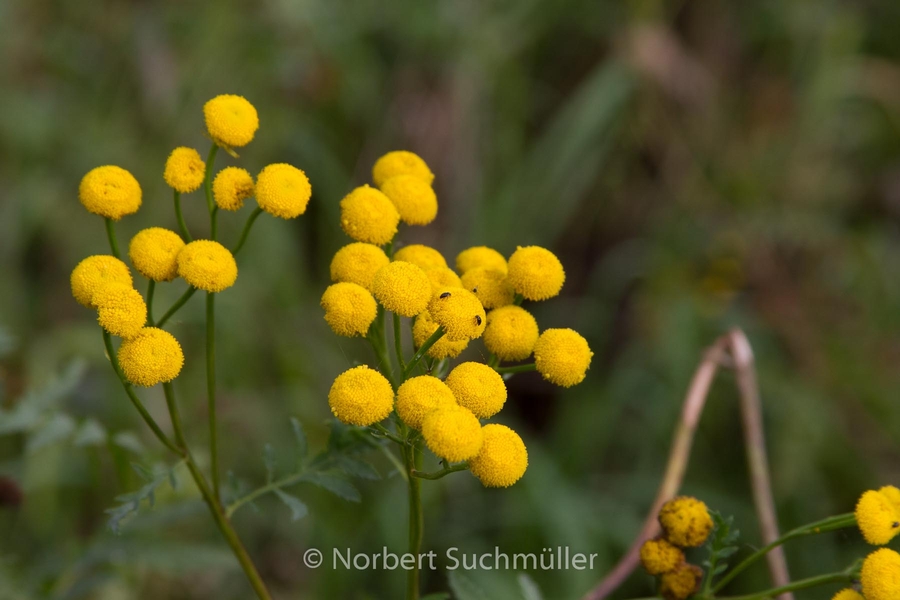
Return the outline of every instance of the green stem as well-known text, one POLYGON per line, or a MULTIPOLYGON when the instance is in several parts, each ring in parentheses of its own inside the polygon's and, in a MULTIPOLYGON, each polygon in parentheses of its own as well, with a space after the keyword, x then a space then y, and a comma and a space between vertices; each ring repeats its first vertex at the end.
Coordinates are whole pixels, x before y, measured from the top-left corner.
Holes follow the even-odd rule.
POLYGON ((442 326, 438 326, 434 333, 426 340, 413 356, 411 360, 402 371, 404 381, 422 358, 435 343, 444 336, 446 332, 442 326))
POLYGON ((217 221, 216 217, 217 211, 217 207, 214 201, 212 190, 212 172, 218 148, 217 144, 213 142, 209 152, 205 167, 204 186, 207 203, 210 216, 211 228, 210 232, 211 238, 214 242, 217 238, 217 221))
POLYGON ((216 500, 221 501, 218 463, 217 442, 216 398, 215 365, 215 294, 208 291, 206 301, 206 356, 207 390, 209 425, 212 484, 216 500))
POLYGON ((536 371, 536 367, 535 363, 529 363, 527 364, 519 365, 507 367, 502 367, 498 366, 494 367, 497 372, 502 374, 509 373, 516 373, 536 371))
POLYGON ((417 478, 431 480, 435 480, 440 479, 452 473, 468 469, 468 462, 464 462, 450 466, 445 466, 442 470, 429 473, 418 471, 413 471, 411 475, 417 478))
POLYGON ((405 366, 403 356, 401 329, 401 317, 397 314, 393 312, 393 321, 394 341, 395 351, 399 367, 401 372, 405 371, 405 366))
POLYGON ((524 300, 524 298, 521 293, 516 293, 514 297, 513 304, 520 307, 524 300))
POLYGON ((487 363, 489 367, 496 369, 500 365, 500 361, 496 354, 490 353, 489 359, 487 363))
POLYGON ((188 229, 182 213, 180 198, 180 192, 174 189, 174 205, 177 222, 183 238, 187 242, 194 241, 188 229))
POLYGON ((842 572, 826 574, 801 580, 795 581, 783 586, 747 595, 722 597, 718 600, 767 600, 778 596, 784 593, 800 590, 833 583, 849 583, 853 581, 853 576, 851 572, 846 571, 842 572))
POLYGON ((169 309, 157 323, 157 327, 161 327, 184 305, 197 290, 195 287, 189 287, 169 309))
POLYGON ((105 220, 105 224, 108 238, 111 249, 113 256, 117 258, 121 258, 115 232, 114 224, 113 220, 107 217, 105 220))
POLYGON ((155 281, 151 279, 148 284, 147 299, 146 303, 147 307, 148 322, 148 326, 152 327, 154 326, 153 313, 153 301, 155 289, 155 281))
MULTIPOLYGON (((418 558, 421 547, 423 536, 423 527, 424 523, 421 500, 421 483, 418 477, 413 476, 417 471, 417 448, 412 445, 406 445, 403 450, 406 465, 406 469, 410 476, 408 480, 409 514, 409 553, 418 558)), ((408 571, 407 582, 407 600, 419 600, 419 577, 418 560, 415 560, 413 569, 408 571)))
POLYGON ((232 251, 232 254, 236 256, 246 242, 250 231, 255 221, 263 211, 261 208, 257 207, 249 216, 245 224, 238 242, 232 251))
POLYGON ((375 423, 377 424, 372 425, 372 428, 377 430, 380 434, 397 443, 402 445, 406 445, 406 440, 402 439, 391 432, 389 430, 379 423, 375 423))

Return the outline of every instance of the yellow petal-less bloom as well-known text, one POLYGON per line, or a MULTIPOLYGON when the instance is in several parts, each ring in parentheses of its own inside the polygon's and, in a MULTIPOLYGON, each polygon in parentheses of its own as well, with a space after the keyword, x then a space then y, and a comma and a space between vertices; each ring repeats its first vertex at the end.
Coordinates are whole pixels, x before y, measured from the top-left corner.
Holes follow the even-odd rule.
POLYGON ((685 556, 682 550, 663 539, 652 539, 644 542, 640 551, 640 560, 645 570, 651 575, 657 576, 667 572, 673 571, 681 564, 685 561, 685 556))
POLYGON ((146 387, 151 387, 159 383, 166 383, 176 378, 183 367, 184 359, 182 348, 174 336, 160 328, 144 327, 135 336, 123 341, 117 353, 118 361, 127 380, 133 384, 146 387))
POLYGON ((508 265, 506 260, 502 254, 491 248, 484 246, 476 246, 464 250, 457 255, 455 263, 457 271, 461 274, 464 274, 470 270, 476 268, 482 268, 499 271, 505 274, 508 272, 508 265))
POLYGON ((390 414, 393 407, 394 394, 390 383, 383 375, 367 366, 362 365, 347 370, 336 378, 329 392, 329 405, 335 417, 345 424, 360 426, 368 426, 383 420, 390 414))
POLYGON ((438 205, 436 194, 430 185, 415 175, 398 175, 389 179, 379 186, 381 190, 396 207, 402 221, 409 225, 426 225, 430 223, 437 217, 438 205))
POLYGON ((489 424, 482 427, 483 443, 478 454, 469 461, 469 469, 480 481, 484 486, 492 488, 509 487, 521 479, 527 469, 528 463, 528 454, 524 443, 519 435, 508 427, 498 424, 489 424))
POLYGON ((448 266, 444 257, 435 249, 425 245, 417 244, 413 244, 405 246, 394 253, 394 260, 409 262, 418 266, 426 272, 433 269, 444 268, 448 266))
POLYGON ((705 503, 695 498, 683 496, 675 498, 664 504, 659 513, 659 521, 665 535, 666 540, 675 545, 684 548, 701 546, 707 539, 713 527, 713 522, 705 503))
POLYGON ((414 153, 402 150, 389 152, 378 159, 374 165, 372 173, 374 182, 379 188, 389 179, 399 175, 414 175, 430 186, 433 181, 434 176, 424 160, 414 153))
POLYGON ((513 303, 515 292, 506 280, 507 276, 503 271, 479 267, 467 270, 461 277, 462 287, 471 291, 478 297, 485 309, 499 308, 513 303))
POLYGON ((446 385, 452 390, 458 404, 472 411, 478 418, 487 419, 499 412, 502 408, 507 398, 507 390, 502 376, 492 368, 484 364, 475 362, 465 362, 456 366, 448 375, 445 380, 446 385))
POLYGON ((254 106, 243 97, 235 95, 220 95, 206 102, 203 108, 206 126, 210 136, 218 145, 228 147, 243 147, 252 141, 259 126, 258 114, 254 106))
POLYGON ((129 257, 136 270, 147 278, 157 282, 170 281, 177 276, 177 256, 185 245, 184 241, 174 232, 163 228, 153 227, 141 231, 132 238, 129 247, 129 257))
POLYGON ((204 181, 205 173, 205 164, 197 150, 187 147, 178 147, 172 151, 166 162, 163 175, 166 182, 173 189, 181 193, 189 193, 198 190, 204 181))
POLYGON ((888 497, 879 491, 869 490, 862 494, 856 506, 855 513, 857 523, 866 541, 873 545, 884 545, 891 541, 900 531, 900 517, 888 497))
POLYGON ((209 240, 196 240, 189 243, 182 249, 177 258, 178 268, 178 274, 191 285, 201 290, 209 292, 220 292, 230 287, 235 283, 238 273, 236 262, 231 252, 218 242, 209 240))
POLYGON ((851 588, 847 588, 840 591, 833 596, 832 600, 865 600, 863 596, 858 592, 851 588))
POLYGON ((415 429, 421 429, 423 419, 433 411, 456 406, 456 400, 450 388, 438 378, 428 375, 424 375, 410 378, 398 388, 395 408, 398 415, 406 425, 415 429))
POLYGON ((410 263, 402 261, 394 261, 383 267, 376 273, 373 282, 373 293, 377 300, 388 310, 399 315, 407 317, 413 317, 424 311, 427 307, 432 294, 430 281, 423 270, 410 263))
POLYGON ((432 292, 437 293, 440 288, 449 287, 463 287, 460 278, 453 270, 447 267, 441 268, 434 268, 426 270, 426 274, 431 282, 432 286, 432 292))
POLYGON ((535 318, 526 310, 518 306, 511 305, 495 309, 487 313, 487 323, 483 336, 485 347, 502 361, 519 361, 528 358, 531 354, 539 337, 539 329, 535 318))
POLYGON ((667 600, 685 600, 693 594, 699 591, 703 576, 703 570, 696 566, 684 563, 674 570, 667 573, 663 574, 660 580, 660 594, 667 600))
POLYGON ((878 491, 892 504, 899 517, 900 515, 900 489, 891 485, 882 487, 878 491))
POLYGON ((431 318, 445 329, 447 338, 452 341, 470 340, 480 337, 486 325, 486 315, 482 304, 474 294, 462 288, 447 287, 439 289, 432 298, 428 308, 431 318))
POLYGON ((534 346, 534 352, 536 368, 545 380, 563 387, 570 387, 579 383, 583 380, 588 369, 593 355, 586 340, 578 333, 570 329, 548 329, 541 334, 534 346))
POLYGON ((537 246, 517 247, 508 262, 508 282, 514 290, 528 300, 537 301, 549 299, 559 294, 565 280, 564 268, 558 258, 550 251, 537 246))
POLYGON ((348 282, 357 284, 372 292, 375 274, 383 267, 390 263, 390 260, 382 249, 378 246, 371 244, 359 242, 355 242, 345 246, 336 252, 330 264, 330 273, 332 282, 348 282))
POLYGON ((124 216, 135 213, 140 207, 142 202, 142 192, 139 184, 132 174, 121 167, 108 165, 94 168, 82 178, 79 188, 79 198, 84 207, 91 213, 117 221, 124 216))
POLYGON ((366 335, 377 314, 377 303, 370 292, 358 284, 346 282, 340 282, 327 287, 321 299, 321 305, 325 312, 325 320, 334 332, 338 335, 349 337, 366 335))
MULTIPOLYGON (((457 356, 467 347, 469 340, 455 341, 451 341, 444 335, 439 339, 426 351, 426 355, 439 360, 445 358, 453 358, 457 356)), ((421 347, 438 328, 438 324, 433 321, 429 312, 426 310, 416 317, 413 327, 413 334, 414 342, 417 348, 421 347)))
POLYGON ((93 295, 91 301, 98 309, 98 322, 102 328, 112 335, 127 339, 137 334, 144 326, 147 316, 147 309, 143 297, 129 285, 118 283, 110 283, 97 289, 93 295))
POLYGON ((82 260, 71 273, 70 282, 73 296, 80 304, 88 308, 97 308, 91 302, 92 295, 101 287, 109 283, 118 283, 131 287, 133 283, 132 277, 126 264, 119 259, 109 255, 93 255, 82 260))
POLYGON ((312 193, 311 185, 305 173, 301 170, 291 165, 283 163, 267 165, 257 176, 255 191, 258 206, 268 213, 278 218, 287 219, 295 218, 305 212, 312 193))
POLYGON ((868 600, 897 600, 900 596, 900 554, 891 549, 883 548, 872 553, 864 560, 860 578, 863 596, 868 600))
POLYGON ((243 168, 230 166, 221 170, 214 179, 212 184, 213 196, 218 208, 229 211, 236 211, 243 207, 244 201, 254 195, 254 182, 251 174, 243 168))
POLYGON ((377 189, 364 185, 353 190, 340 201, 341 215, 341 225, 346 234, 357 241, 383 245, 391 241, 396 233, 400 218, 397 209, 385 195, 377 189))
POLYGON ((481 448, 483 441, 483 434, 481 424, 472 412, 460 406, 454 406, 433 411, 423 419, 421 433, 428 447, 435 455, 448 461, 455 462, 467 460, 477 455, 481 448))

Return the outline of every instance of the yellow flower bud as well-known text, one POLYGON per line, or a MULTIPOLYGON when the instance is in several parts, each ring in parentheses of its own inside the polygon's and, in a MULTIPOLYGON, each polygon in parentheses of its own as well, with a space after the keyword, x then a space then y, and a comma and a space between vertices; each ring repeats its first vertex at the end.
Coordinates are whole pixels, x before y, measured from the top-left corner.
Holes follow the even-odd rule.
POLYGON ((172 151, 166 162, 163 175, 166 182, 173 189, 181 193, 189 193, 198 190, 204 181, 205 173, 205 164, 196 149, 185 147, 178 147, 172 151))
POLYGON ((321 299, 321 305, 325 311, 325 320, 336 334, 347 337, 362 336, 366 335, 377 314, 377 304, 371 293, 357 283, 341 282, 329 286, 325 291, 321 299))
POLYGON ((279 163, 266 166, 258 175, 255 188, 256 199, 259 207, 268 213, 278 218, 287 219, 295 218, 305 212, 312 193, 311 185, 305 173, 301 170, 288 164, 279 163))
POLYGON ((410 317, 416 316, 427 308, 431 293, 431 285, 429 279, 421 269, 413 264, 401 261, 395 261, 381 268, 375 275, 373 282, 373 292, 377 300, 388 310, 401 316, 410 317))
POLYGON ((421 429, 423 419, 435 410, 456 406, 456 400, 450 388, 438 378, 428 375, 424 375, 410 378, 399 387, 395 407, 398 415, 406 425, 415 429, 421 429))
POLYGON ((486 323, 486 315, 481 303, 474 294, 465 289, 448 287, 439 289, 434 295, 429 304, 428 309, 432 319, 446 330, 445 336, 451 341, 471 340, 480 337, 484 330, 486 323))
POLYGON ((857 523, 866 541, 873 545, 884 545, 891 541, 900 531, 900 516, 886 495, 878 491, 870 490, 862 494, 856 506, 855 513, 857 523))
POLYGON ((508 282, 514 290, 528 300, 537 301, 549 299, 559 294, 565 280, 565 274, 562 265, 557 257, 551 252, 543 248, 535 246, 518 248, 509 259, 508 268, 508 282))
POLYGON ((652 539, 646 541, 642 546, 640 552, 640 560, 645 570, 651 575, 657 576, 674 570, 685 561, 684 552, 664 539, 652 539))
POLYGON ((462 287, 473 292, 481 302, 485 309, 490 309, 504 307, 513 303, 515 292, 509 284, 505 273, 501 271, 479 267, 467 270, 461 277, 462 287))
POLYGON ((214 179, 212 185, 213 197, 218 208, 229 211, 236 211, 243 207, 244 201, 254 195, 254 182, 250 173, 242 168, 230 166, 221 170, 214 179))
POLYGON ((98 322, 102 328, 112 335, 127 339, 137 334, 143 327, 146 321, 147 313, 146 305, 141 294, 128 285, 117 283, 110 283, 97 289, 91 299, 91 303, 98 308, 98 322))
POLYGON ((392 240, 397 231, 400 216, 396 208, 384 194, 378 190, 365 185, 355 189, 342 199, 340 204, 341 212, 341 225, 346 234, 357 241, 381 245, 386 244, 392 240))
POLYGON ((238 273, 236 262, 230 251, 216 241, 206 240, 197 240, 187 244, 178 255, 177 259, 178 267, 178 274, 191 285, 201 290, 209 292, 220 292, 230 287, 235 283, 238 273))
POLYGON ((146 387, 151 387, 159 383, 166 383, 177 377, 183 367, 184 356, 180 345, 174 336, 164 330, 152 327, 145 327, 134 336, 122 342, 117 353, 117 359, 127 380, 133 384, 146 387))
POLYGON ((463 287, 460 278, 454 271, 447 267, 441 268, 434 268, 425 271, 432 285, 432 294, 437 293, 441 288, 450 287, 463 287))
POLYGON ((681 565, 674 570, 667 573, 663 574, 660 580, 660 594, 667 600, 685 600, 698 591, 703 578, 703 571, 699 567, 685 563, 681 565))
POLYGON ((593 353, 590 349, 586 340, 576 332, 570 329, 548 329, 541 334, 534 346, 534 352, 536 368, 547 381, 563 387, 570 387, 579 383, 583 380, 590 364, 593 353))
POLYGON ((486 487, 495 488, 511 486, 523 477, 528 465, 528 454, 524 443, 519 435, 508 427, 498 424, 489 424, 482 427, 483 443, 477 455, 469 461, 469 469, 480 481, 486 487))
POLYGON ((860 577, 862 593, 866 600, 897 600, 900 596, 900 555, 894 550, 883 548, 872 553, 864 560, 860 577))
POLYGON ((477 246, 466 249, 460 252, 456 259, 456 268, 459 273, 463 274, 472 269, 480 267, 501 272, 507 275, 508 269, 507 262, 503 255, 491 248, 484 246, 477 246))
POLYGON ((695 498, 686 496, 673 499, 664 504, 659 513, 659 521, 665 535, 666 540, 678 547, 699 547, 705 542, 713 528, 713 523, 705 503, 695 498))
POLYGON ((433 411, 425 417, 422 423, 422 435, 429 449, 437 456, 451 462, 467 460, 477 455, 481 448, 483 441, 483 435, 481 426, 478 420, 472 412, 460 406, 454 406, 433 411))
POLYGON ((419 244, 413 244, 405 246, 394 253, 394 260, 404 261, 414 264, 427 272, 432 269, 447 268, 447 263, 443 256, 438 251, 431 247, 419 244))
POLYGON ((330 273, 332 282, 348 282, 357 284, 372 292, 375 275, 380 269, 390 263, 390 260, 381 248, 372 244, 358 242, 354 242, 340 249, 334 256, 330 265, 330 273))
POLYGON ((833 596, 832 600, 865 600, 861 594, 855 590, 851 588, 845 588, 833 596))
POLYGON ((243 147, 252 141, 259 126, 258 114, 254 106, 243 97, 235 95, 220 95, 206 102, 203 108, 206 126, 210 136, 218 145, 228 147, 243 147))
POLYGON ((396 175, 378 186, 396 207, 402 221, 409 225, 427 225, 437 217, 438 205, 436 194, 429 184, 414 175, 396 175))
POLYGON ((364 365, 347 370, 336 378, 329 392, 329 405, 335 417, 345 424, 360 426, 369 426, 383 420, 390 414, 393 407, 394 394, 390 383, 382 374, 364 365))
POLYGON ((132 238, 129 247, 129 257, 136 270, 147 278, 157 282, 170 281, 177 276, 177 256, 185 245, 184 241, 175 233, 164 228, 152 227, 141 231, 132 238))
POLYGON ((124 216, 135 213, 140 208, 142 201, 142 192, 139 184, 131 173, 117 166, 102 166, 93 169, 86 174, 81 181, 79 188, 79 198, 84 207, 91 213, 117 221, 124 216))
POLYGON ((414 175, 430 186, 435 177, 423 159, 410 151, 391 151, 379 158, 374 165, 372 174, 374 182, 379 188, 390 178, 400 175, 414 175))
POLYGON ((477 418, 487 419, 498 413, 502 408, 507 398, 507 390, 502 377, 492 368, 481 363, 473 362, 465 362, 456 366, 448 375, 445 380, 446 385, 452 390, 458 404, 472 411, 477 418))
POLYGON ((126 264, 119 259, 108 255, 95 255, 86 258, 79 263, 71 273, 70 281, 73 297, 82 305, 88 308, 96 308, 91 301, 93 294, 101 287, 109 283, 118 283, 131 287, 133 283, 132 277, 126 264))
POLYGON ((529 312, 518 306, 510 305, 487 312, 487 323, 483 336, 485 347, 502 361, 522 361, 531 355, 539 336, 539 330, 537 322, 529 312))
MULTIPOLYGON (((455 341, 449 340, 445 334, 427 350, 426 355, 439 360, 445 358, 453 358, 457 356, 467 347, 469 340, 455 341)), ((438 328, 438 324, 433 321, 429 312, 426 310, 416 317, 413 327, 413 334, 414 342, 417 348, 422 346, 438 328)))

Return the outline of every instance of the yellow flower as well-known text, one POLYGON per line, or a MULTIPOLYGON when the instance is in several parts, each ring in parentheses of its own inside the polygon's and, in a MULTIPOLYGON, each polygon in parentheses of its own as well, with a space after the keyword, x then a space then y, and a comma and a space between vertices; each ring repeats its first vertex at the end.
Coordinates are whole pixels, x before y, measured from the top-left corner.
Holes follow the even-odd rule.
POLYGON ((430 186, 435 177, 425 162, 417 155, 408 151, 391 151, 379 158, 374 165, 372 174, 374 183, 380 187, 389 179, 398 175, 409 174, 417 177, 430 186))
POLYGON ((703 571, 699 567, 684 563, 671 572, 663 574, 660 581, 660 594, 667 600, 685 600, 699 590, 703 575, 703 571))
POLYGON ((463 287, 460 278, 453 270, 447 267, 441 268, 434 268, 426 270, 426 274, 431 282, 432 288, 432 293, 437 293, 440 288, 449 287, 463 287))
POLYGON ((492 270, 496 270, 505 274, 509 271, 506 259, 497 251, 491 248, 484 246, 478 246, 469 248, 460 252, 456 258, 456 269, 460 274, 464 274, 471 269, 480 267, 492 270))
POLYGON ((91 170, 82 178, 79 188, 79 198, 84 207, 91 213, 117 221, 124 216, 135 213, 141 205, 142 195, 140 185, 131 173, 117 166, 101 166, 91 170))
POLYGON ((481 363, 473 362, 465 362, 456 366, 448 375, 445 380, 446 385, 452 390, 458 404, 470 410, 479 418, 489 418, 501 410, 507 398, 507 389, 501 376, 492 368, 481 363))
POLYGON ((334 416, 344 423, 357 426, 369 426, 386 418, 392 411, 394 395, 390 382, 382 375, 364 364, 347 370, 336 378, 329 392, 329 404, 334 416))
POLYGON ((380 303, 388 310, 401 316, 410 317, 416 316, 427 308, 431 293, 431 285, 429 280, 422 269, 410 263, 402 261, 395 261, 379 269, 373 280, 373 293, 380 303))
POLYGON ((897 600, 900 596, 900 554, 887 548, 882 548, 870 554, 863 563, 860 577, 863 596, 868 600, 897 600))
POLYGON ((330 274, 333 282, 348 282, 357 284, 372 292, 375 275, 380 269, 390 263, 390 260, 381 248, 372 244, 358 242, 354 242, 338 250, 330 263, 330 274))
POLYGON ((413 244, 405 246, 394 253, 394 260, 405 261, 416 265, 425 271, 441 268, 447 268, 447 263, 443 256, 438 251, 431 247, 419 244, 413 244))
POLYGON ((305 212, 312 193, 311 185, 305 173, 301 170, 288 164, 280 163, 267 165, 258 175, 255 188, 256 199, 259 207, 273 216, 285 219, 295 218, 305 212))
POLYGON ((223 210, 236 211, 242 208, 245 200, 254 194, 254 182, 252 176, 247 170, 238 167, 230 166, 220 171, 213 180, 212 188, 214 199, 218 208, 223 210))
POLYGON ((529 312, 518 306, 507 306, 487 312, 487 323, 483 336, 485 347, 502 361, 522 361, 530 356, 539 337, 539 330, 537 322, 529 312))
POLYGON ((170 281, 177 276, 177 256, 185 244, 177 234, 164 228, 152 227, 141 231, 132 238, 129 247, 129 257, 136 270, 147 278, 157 282, 170 281))
POLYGON ((884 545, 893 539, 900 531, 900 516, 886 495, 878 491, 870 490, 862 494, 856 506, 855 514, 858 525, 866 541, 873 545, 884 545))
POLYGON ((254 106, 243 97, 235 95, 220 95, 206 102, 203 108, 206 126, 210 136, 218 145, 228 147, 242 147, 252 141, 259 126, 258 114, 254 106))
POLYGON ((570 329, 548 329, 541 334, 534 346, 534 352, 536 368, 547 381, 563 387, 570 387, 579 383, 583 380, 590 364, 593 353, 590 349, 586 340, 576 332, 570 329))
POLYGON ((377 304, 371 293, 357 283, 341 282, 329 286, 325 291, 321 299, 321 305, 325 311, 325 320, 336 334, 347 337, 362 336, 366 335, 377 314, 377 304))
POLYGON ((434 295, 428 307, 432 319, 446 330, 445 336, 451 341, 471 340, 480 337, 484 330, 486 323, 486 315, 481 303, 474 294, 462 288, 445 287, 438 290, 434 295))
POLYGON ((451 462, 467 460, 477 455, 481 448, 483 441, 483 434, 481 425, 473 413, 467 409, 459 406, 454 406, 436 410, 427 415, 422 422, 422 434, 429 449, 437 456, 451 462))
POLYGON ((644 542, 640 551, 640 560, 645 570, 651 575, 660 575, 674 570, 685 561, 684 552, 664 539, 652 539, 644 542))
POLYGON ((399 387, 396 402, 396 412, 406 425, 415 429, 420 429, 424 418, 435 410, 456 406, 456 400, 450 388, 438 378, 428 375, 424 375, 410 378, 399 387))
POLYGON ((703 502, 694 497, 676 497, 664 504, 659 513, 659 521, 665 535, 666 540, 678 547, 699 547, 706 541, 713 527, 713 523, 706 506, 703 502))
POLYGON ((167 184, 175 190, 181 193, 189 193, 197 190, 202 185, 205 175, 205 163, 195 149, 187 147, 178 147, 172 151, 166 162, 163 176, 167 184))
POLYGON ((508 282, 514 290, 528 300, 537 301, 549 299, 559 294, 565 280, 565 275, 562 264, 556 256, 548 250, 536 246, 518 247, 508 261, 508 282))
POLYGON ((341 225, 346 234, 355 240, 380 245, 386 244, 392 240, 397 231, 400 216, 395 207, 383 193, 376 189, 365 185, 356 188, 341 200, 341 225))
POLYGON ((152 327, 145 327, 134 336, 122 342, 117 353, 118 361, 127 380, 133 384, 146 387, 151 387, 159 383, 169 382, 178 376, 184 363, 182 348, 174 336, 164 330, 152 327))
POLYGON ((108 255, 93 255, 82 260, 71 273, 70 281, 73 297, 82 305, 88 308, 97 308, 91 302, 92 295, 101 287, 109 283, 118 283, 131 287, 133 283, 131 274, 126 264, 119 259, 108 255))
POLYGON ((900 489, 891 485, 882 487, 878 491, 892 504, 899 517, 900 515, 900 489))
POLYGON ((861 594, 855 590, 851 588, 847 588, 840 591, 833 596, 832 600, 865 600, 861 594))
POLYGON ((178 273, 189 284, 201 290, 209 292, 220 292, 230 287, 235 283, 238 273, 236 262, 230 251, 216 241, 206 240, 197 240, 187 244, 181 251, 177 257, 178 273))
POLYGON ((426 225, 432 222, 436 217, 438 209, 437 197, 430 185, 415 175, 397 175, 389 179, 379 186, 381 190, 396 207, 402 221, 409 225, 426 225))
POLYGON ((462 287, 471 291, 478 297, 485 309, 499 308, 513 303, 515 293, 506 280, 506 274, 501 271, 479 267, 467 270, 461 277, 462 287))
POLYGON ((510 486, 517 482, 524 474, 528 465, 528 454, 524 443, 519 435, 508 427, 498 424, 489 424, 482 427, 483 443, 478 454, 468 462, 470 470, 481 482, 486 487, 497 488, 510 486))
POLYGON ((91 301, 98 310, 98 321, 102 328, 113 335, 127 339, 137 334, 143 327, 146 321, 147 313, 146 305, 141 294, 128 285, 120 283, 109 283, 97 289, 93 295, 91 301))
MULTIPOLYGON (((455 341, 451 341, 444 335, 430 347, 426 354, 428 356, 439 360, 445 358, 452 358, 458 356, 468 345, 469 340, 455 341)), ((421 347, 436 330, 438 326, 431 317, 430 313, 426 310, 416 317, 413 327, 413 336, 415 344, 417 348, 421 347)))

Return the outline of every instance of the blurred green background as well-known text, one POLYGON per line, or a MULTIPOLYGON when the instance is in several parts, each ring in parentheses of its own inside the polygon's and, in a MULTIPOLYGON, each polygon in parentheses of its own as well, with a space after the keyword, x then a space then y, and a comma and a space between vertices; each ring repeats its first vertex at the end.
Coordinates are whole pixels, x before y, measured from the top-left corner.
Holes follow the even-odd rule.
MULTIPOLYGON (((103 512, 144 484, 128 463, 160 468, 173 465, 130 407, 106 361, 98 326, 69 295, 68 274, 83 256, 108 252, 102 223, 77 203, 77 182, 91 167, 112 162, 133 171, 144 189, 144 207, 118 225, 120 244, 148 225, 176 227, 161 169, 176 144, 208 149, 200 108, 219 93, 244 94, 260 111, 261 128, 238 162, 221 154, 217 165, 240 164, 256 174, 266 163, 287 161, 307 171, 315 191, 308 213, 291 222, 261 217, 239 262, 239 283, 219 298, 219 389, 223 462, 247 488, 264 481, 263 447, 272 444, 282 472, 292 465, 291 415, 305 424, 313 450, 324 448, 330 431, 326 394, 334 376, 358 360, 372 362, 366 343, 331 335, 318 307, 332 253, 347 241, 338 224, 338 202, 349 189, 368 180, 373 161, 387 149, 413 149, 432 165, 441 211, 432 227, 402 230, 404 241, 432 244, 450 257, 471 244, 488 244, 508 255, 519 244, 541 244, 559 253, 568 275, 561 298, 531 306, 542 327, 574 327, 587 337, 596 354, 586 381, 569 390, 551 387, 532 372, 510 380, 510 400, 498 419, 522 432, 532 461, 525 479, 509 490, 485 490, 465 472, 425 486, 426 549, 537 551, 557 544, 600 555, 594 572, 532 572, 546 599, 578 599, 622 556, 653 499, 685 389, 704 347, 731 326, 744 327, 757 355, 780 523, 786 528, 851 509, 861 490, 900 480, 900 35, 900 4, 891 0, 697 1, 350 1, 88 2, 0 0, 0 477, 0 599, 249 598, 250 590, 187 480, 173 491, 167 485, 114 535, 103 512)), ((277 598, 400 598, 403 573, 308 570, 300 562, 306 548, 405 549, 405 489, 378 453, 370 455, 383 480, 359 482, 363 503, 346 502, 308 485, 291 489, 311 510, 299 521, 272 495, 235 515, 236 524, 277 598)), ((684 488, 724 513, 734 515, 747 545, 758 543, 732 375, 726 371, 713 388, 684 488)), ((195 452, 206 461, 202 301, 195 297, 171 328, 185 347, 188 364, 177 385, 195 452)), ((855 531, 795 543, 786 552, 796 578, 843 567, 865 551, 855 531)), ((425 573, 427 591, 453 590, 460 599, 527 598, 513 573, 425 573)), ((202 194, 183 199, 193 231, 207 227, 202 194)), ((615 597, 650 596, 653 581, 637 572, 615 597)), ((759 567, 728 589, 735 594, 767 586, 766 571, 759 567)), ((221 238, 233 241, 251 208, 220 218, 221 238)), ((151 412, 167 424, 160 388, 143 393, 151 412)), ((159 288, 156 307, 165 307, 182 292, 183 281, 159 288)), ((834 591, 819 589, 796 596, 822 599, 834 591)))

